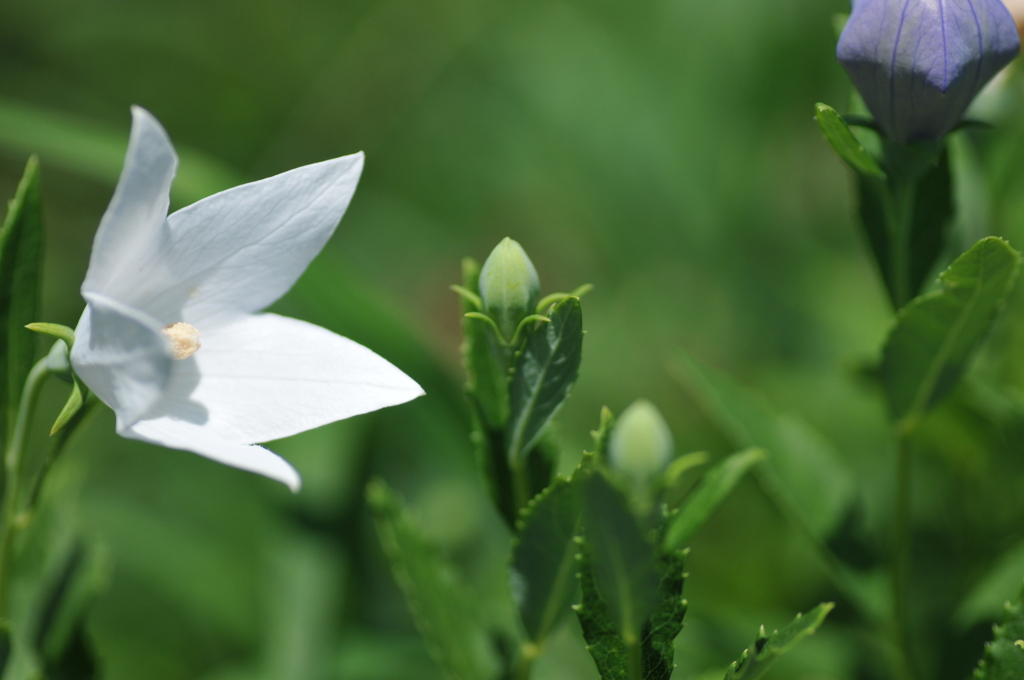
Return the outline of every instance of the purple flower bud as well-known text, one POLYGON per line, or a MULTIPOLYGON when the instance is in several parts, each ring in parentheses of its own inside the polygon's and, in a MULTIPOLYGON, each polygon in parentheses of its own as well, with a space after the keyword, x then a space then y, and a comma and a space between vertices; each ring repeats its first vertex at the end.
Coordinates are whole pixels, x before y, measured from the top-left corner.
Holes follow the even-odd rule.
POLYGON ((1000 0, 855 0, 851 14, 838 43, 837 56, 887 137, 894 142, 903 143, 917 139, 939 139, 956 125, 972 100, 986 83, 1019 53, 1020 43, 1013 18, 1000 0))

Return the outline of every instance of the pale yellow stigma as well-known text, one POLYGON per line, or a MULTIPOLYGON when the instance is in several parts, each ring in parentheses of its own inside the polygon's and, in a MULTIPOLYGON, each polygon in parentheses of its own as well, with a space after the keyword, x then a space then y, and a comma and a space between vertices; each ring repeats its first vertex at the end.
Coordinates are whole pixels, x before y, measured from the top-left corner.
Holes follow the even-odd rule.
POLYGON ((195 353, 201 346, 199 330, 186 322, 176 322, 165 327, 161 332, 169 339, 172 358, 176 360, 183 360, 195 353))

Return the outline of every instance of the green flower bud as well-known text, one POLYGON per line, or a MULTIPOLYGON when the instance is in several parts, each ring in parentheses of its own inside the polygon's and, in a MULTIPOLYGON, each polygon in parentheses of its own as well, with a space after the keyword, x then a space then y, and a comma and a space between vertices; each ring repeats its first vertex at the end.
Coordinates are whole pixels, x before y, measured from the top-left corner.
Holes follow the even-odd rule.
POLYGON ((650 401, 639 399, 625 409, 617 421, 612 431, 609 444, 609 458, 612 466, 639 481, 646 480, 663 470, 671 458, 673 447, 672 437, 667 424, 657 408, 650 401))
POLYGON ((539 298, 539 279, 535 268, 524 250, 518 242, 507 237, 499 243, 486 260, 481 270, 479 284, 481 298, 485 313, 495 321, 506 341, 510 341, 523 318, 533 313, 539 298))

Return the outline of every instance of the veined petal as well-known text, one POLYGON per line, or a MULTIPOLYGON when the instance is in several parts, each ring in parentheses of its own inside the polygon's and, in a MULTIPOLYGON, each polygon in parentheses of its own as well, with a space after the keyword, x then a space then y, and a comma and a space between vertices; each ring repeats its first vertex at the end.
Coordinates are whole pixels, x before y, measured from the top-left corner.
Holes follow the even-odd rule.
POLYGON ((171 448, 189 451, 230 466, 259 474, 284 483, 295 493, 301 487, 301 478, 295 469, 280 456, 261 446, 247 445, 222 439, 203 425, 168 417, 162 417, 139 422, 120 434, 128 437, 171 448))
POLYGON ((146 415, 146 419, 168 417, 197 425, 223 440, 247 444, 273 440, 352 416, 403 403, 423 394, 419 385, 387 361, 361 345, 313 324, 272 314, 249 315, 210 332, 202 331, 202 348, 186 362, 177 362, 161 401, 146 415))
POLYGON ((96 293, 84 293, 87 305, 76 330, 76 337, 71 354, 72 364, 77 374, 98 397, 115 411, 119 433, 130 426, 157 403, 169 381, 172 365, 167 339, 160 333, 160 324, 146 315, 115 300, 96 293))
POLYGON ((163 256, 182 286, 187 286, 182 320, 201 328, 210 328, 226 319, 261 310, 282 296, 294 283, 331 236, 351 200, 363 166, 363 155, 360 153, 303 167, 266 179, 221 192, 174 213, 168 219, 168 244, 163 256))
POLYGON ((132 110, 133 121, 125 163, 112 199, 102 219, 94 240, 88 271, 82 287, 83 292, 96 292, 138 309, 145 308, 137 304, 141 296, 154 285, 161 287, 170 283, 170 276, 162 276, 159 251, 164 222, 167 216, 170 186, 177 166, 177 157, 165 131, 152 115, 140 107, 134 106, 132 110))

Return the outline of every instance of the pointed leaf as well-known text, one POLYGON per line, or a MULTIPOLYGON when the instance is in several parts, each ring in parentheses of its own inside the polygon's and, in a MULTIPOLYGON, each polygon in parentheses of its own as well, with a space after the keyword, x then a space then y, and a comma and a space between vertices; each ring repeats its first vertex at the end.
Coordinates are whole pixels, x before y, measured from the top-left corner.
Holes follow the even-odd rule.
POLYGON ((35 323, 26 324, 25 328, 32 331, 62 340, 63 340, 69 349, 73 346, 75 338, 74 330, 66 326, 59 324, 40 322, 33 322, 35 323))
POLYGON ((816 112, 815 117, 830 146, 839 157, 857 173, 880 180, 886 180, 886 175, 875 159, 868 153, 852 133, 847 124, 833 108, 818 102, 815 106, 816 112))
POLYGON ((534 445, 549 422, 568 397, 570 390, 578 375, 583 339, 581 306, 578 298, 570 297, 557 304, 550 314, 551 322, 543 325, 528 336, 523 349, 517 358, 511 386, 511 412, 508 430, 507 456, 511 464, 515 466, 534 445))
POLYGON ((0 231, 0 406, 8 424, 13 423, 22 388, 35 359, 36 337, 24 327, 36 319, 39 302, 43 232, 39 163, 34 156, 29 161, 14 198, 10 203, 6 218, 0 231))
POLYGON ((595 584, 600 595, 608 604, 614 624, 624 640, 638 642, 643 625, 659 600, 658 593, 660 578, 655 562, 655 549, 629 508, 625 495, 616 488, 598 471, 581 480, 584 503, 584 535, 593 555, 595 584))
POLYGON ((832 444, 803 420, 793 415, 778 415, 757 395, 740 386, 729 377, 697 362, 680 352, 670 368, 684 386, 688 388, 710 417, 737 448, 761 447, 767 450, 768 460, 757 468, 758 480, 777 501, 787 503, 811 532, 818 537, 827 537, 840 522, 853 500, 855 490, 853 477, 840 455, 832 444))
POLYGON ((69 397, 51 428, 50 433, 51 436, 57 433, 70 422, 73 417, 77 414, 84 404, 86 390, 79 380, 75 377, 69 397))
MULTIPOLYGON (((466 391, 478 406, 485 425, 490 428, 501 428, 508 419, 508 380, 503 369, 494 358, 485 325, 477 320, 463 316, 462 325, 464 339, 462 351, 467 378, 466 391)), ((463 288, 478 299, 480 267, 476 261, 466 257, 462 263, 463 288)), ((464 295, 461 302, 463 314, 479 311, 474 300, 464 295)))
POLYGON ((725 676, 725 680, 756 680, 761 677, 781 655, 791 649, 802 640, 816 632, 828 614, 834 607, 834 603, 823 603, 805 615, 800 614, 789 624, 782 629, 776 631, 770 636, 765 636, 764 627, 752 646, 744 651, 739 659, 731 665, 725 676))
POLYGON ((751 467, 766 459, 762 449, 749 449, 732 455, 708 471, 674 517, 666 534, 664 548, 668 551, 674 551, 683 547, 706 522, 714 511, 729 494, 751 467))
POLYGON ((594 576, 593 558, 589 544, 585 538, 577 538, 580 589, 581 597, 580 603, 573 607, 578 619, 587 644, 586 648, 594 661, 602 680, 625 680, 628 676, 628 648, 618 632, 610 607, 598 591, 594 576))
POLYGON ((659 590, 659 602, 652 613, 644 630, 641 652, 642 656, 643 678, 647 680, 670 680, 674 667, 674 641, 683 626, 683 620, 687 607, 687 601, 681 597, 686 574, 684 568, 685 551, 678 550, 668 553, 660 562, 661 580, 659 590))
POLYGON ((1006 602, 1003 624, 993 627, 993 640, 985 645, 984 655, 973 675, 974 680, 1019 680, 1024 677, 1024 603, 1024 590, 1014 603, 1006 602))
POLYGON ((367 500, 373 512, 377 530, 384 551, 391 563, 394 577, 403 592, 421 634, 431 655, 450 680, 486 680, 495 676, 496 666, 490 654, 482 623, 472 600, 460 584, 450 563, 422 538, 419 531, 408 518, 397 496, 380 480, 369 483, 367 490, 367 500))
POLYGON ((569 609, 576 591, 577 549, 573 541, 578 529, 581 508, 576 488, 570 480, 561 477, 532 500, 522 512, 518 524, 518 533, 513 548, 512 565, 516 599, 527 635, 536 644, 541 645, 569 609))
POLYGON ((952 388, 962 372, 972 349, 983 338, 1013 285, 1019 267, 1020 255, 999 237, 984 238, 955 261, 939 278, 940 289, 915 299, 900 311, 883 353, 882 375, 893 417, 909 426, 952 388))

